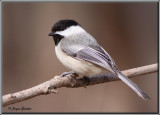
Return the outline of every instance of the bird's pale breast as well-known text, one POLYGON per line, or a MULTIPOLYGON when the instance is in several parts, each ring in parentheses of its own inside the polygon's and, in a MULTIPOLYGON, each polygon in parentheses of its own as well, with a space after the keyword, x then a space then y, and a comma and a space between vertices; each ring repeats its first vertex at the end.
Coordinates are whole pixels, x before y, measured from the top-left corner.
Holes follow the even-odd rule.
POLYGON ((84 60, 78 59, 77 57, 77 59, 68 55, 62 51, 61 47, 59 45, 55 47, 55 50, 57 57, 64 66, 69 69, 75 72, 80 76, 86 76, 90 77, 91 76, 100 75, 106 73, 108 73, 108 71, 102 67, 99 66, 95 64, 88 62, 84 60))

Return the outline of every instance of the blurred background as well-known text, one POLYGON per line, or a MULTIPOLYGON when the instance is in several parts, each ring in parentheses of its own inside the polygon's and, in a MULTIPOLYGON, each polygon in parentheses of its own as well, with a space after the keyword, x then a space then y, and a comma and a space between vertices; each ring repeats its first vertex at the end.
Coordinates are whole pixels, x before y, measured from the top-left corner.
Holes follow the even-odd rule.
MULTIPOLYGON (((120 70, 124 70, 147 65, 157 63, 158 25, 157 14, 158 16, 158 2, 147 2, 142 3, 138 2, 130 3, 92 2, 17 2, 3 2, 3 17, 2 15, 3 23, 3 38, 2 36, 3 46, 3 95, 20 91, 35 86, 52 78, 56 75, 60 75, 64 72, 68 71, 59 61, 56 57, 54 49, 54 43, 53 38, 48 36, 49 33, 53 24, 62 19, 73 19, 80 23, 82 27, 94 37, 96 38, 99 43, 113 58, 120 70)), ((150 96, 151 100, 143 101, 137 94, 121 81, 116 81, 90 86, 86 88, 58 88, 59 94, 52 94, 43 96, 39 96, 19 103, 3 107, 3 112, 132 112, 137 113, 144 112, 148 113, 153 112, 157 112, 158 105, 157 88, 157 73, 140 76, 131 79, 150 96), (29 111, 12 111, 7 108, 9 107, 26 107, 33 108, 29 111)))

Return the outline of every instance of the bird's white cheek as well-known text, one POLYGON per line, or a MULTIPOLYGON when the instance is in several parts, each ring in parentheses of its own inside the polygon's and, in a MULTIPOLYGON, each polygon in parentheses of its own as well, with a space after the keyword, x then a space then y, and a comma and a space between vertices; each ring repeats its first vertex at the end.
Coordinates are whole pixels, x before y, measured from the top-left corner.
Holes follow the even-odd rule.
POLYGON ((65 37, 68 37, 72 35, 78 34, 86 31, 81 27, 77 25, 78 26, 72 26, 62 31, 58 31, 55 33, 61 35, 65 37))

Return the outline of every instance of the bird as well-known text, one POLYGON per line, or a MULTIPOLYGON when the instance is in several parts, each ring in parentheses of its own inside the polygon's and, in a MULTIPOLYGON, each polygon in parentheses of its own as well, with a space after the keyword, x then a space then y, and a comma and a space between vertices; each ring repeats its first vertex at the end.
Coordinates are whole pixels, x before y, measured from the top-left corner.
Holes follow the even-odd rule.
POLYGON ((119 70, 111 56, 103 49, 92 35, 91 35, 84 29, 82 27, 78 22, 72 19, 64 19, 58 21, 52 26, 51 31, 48 35, 48 36, 52 36, 55 44, 55 51, 56 55, 59 60, 67 69, 72 70, 69 72, 65 72, 65 76, 67 74, 74 73, 81 77, 81 76, 85 76, 90 77, 98 75, 102 75, 109 72, 113 73, 126 84, 133 90, 143 99, 145 100, 146 98, 150 99, 150 97, 132 81, 127 77, 119 70))

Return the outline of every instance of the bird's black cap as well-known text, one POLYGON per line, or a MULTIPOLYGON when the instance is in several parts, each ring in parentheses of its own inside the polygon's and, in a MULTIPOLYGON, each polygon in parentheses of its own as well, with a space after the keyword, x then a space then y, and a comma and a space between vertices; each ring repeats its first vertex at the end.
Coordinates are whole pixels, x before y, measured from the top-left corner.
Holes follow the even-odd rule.
POLYGON ((73 26, 79 25, 76 21, 72 20, 61 20, 59 21, 53 25, 52 30, 50 31, 52 31, 49 35, 49 36, 53 36, 56 31, 62 31, 69 27, 75 25, 73 26))

